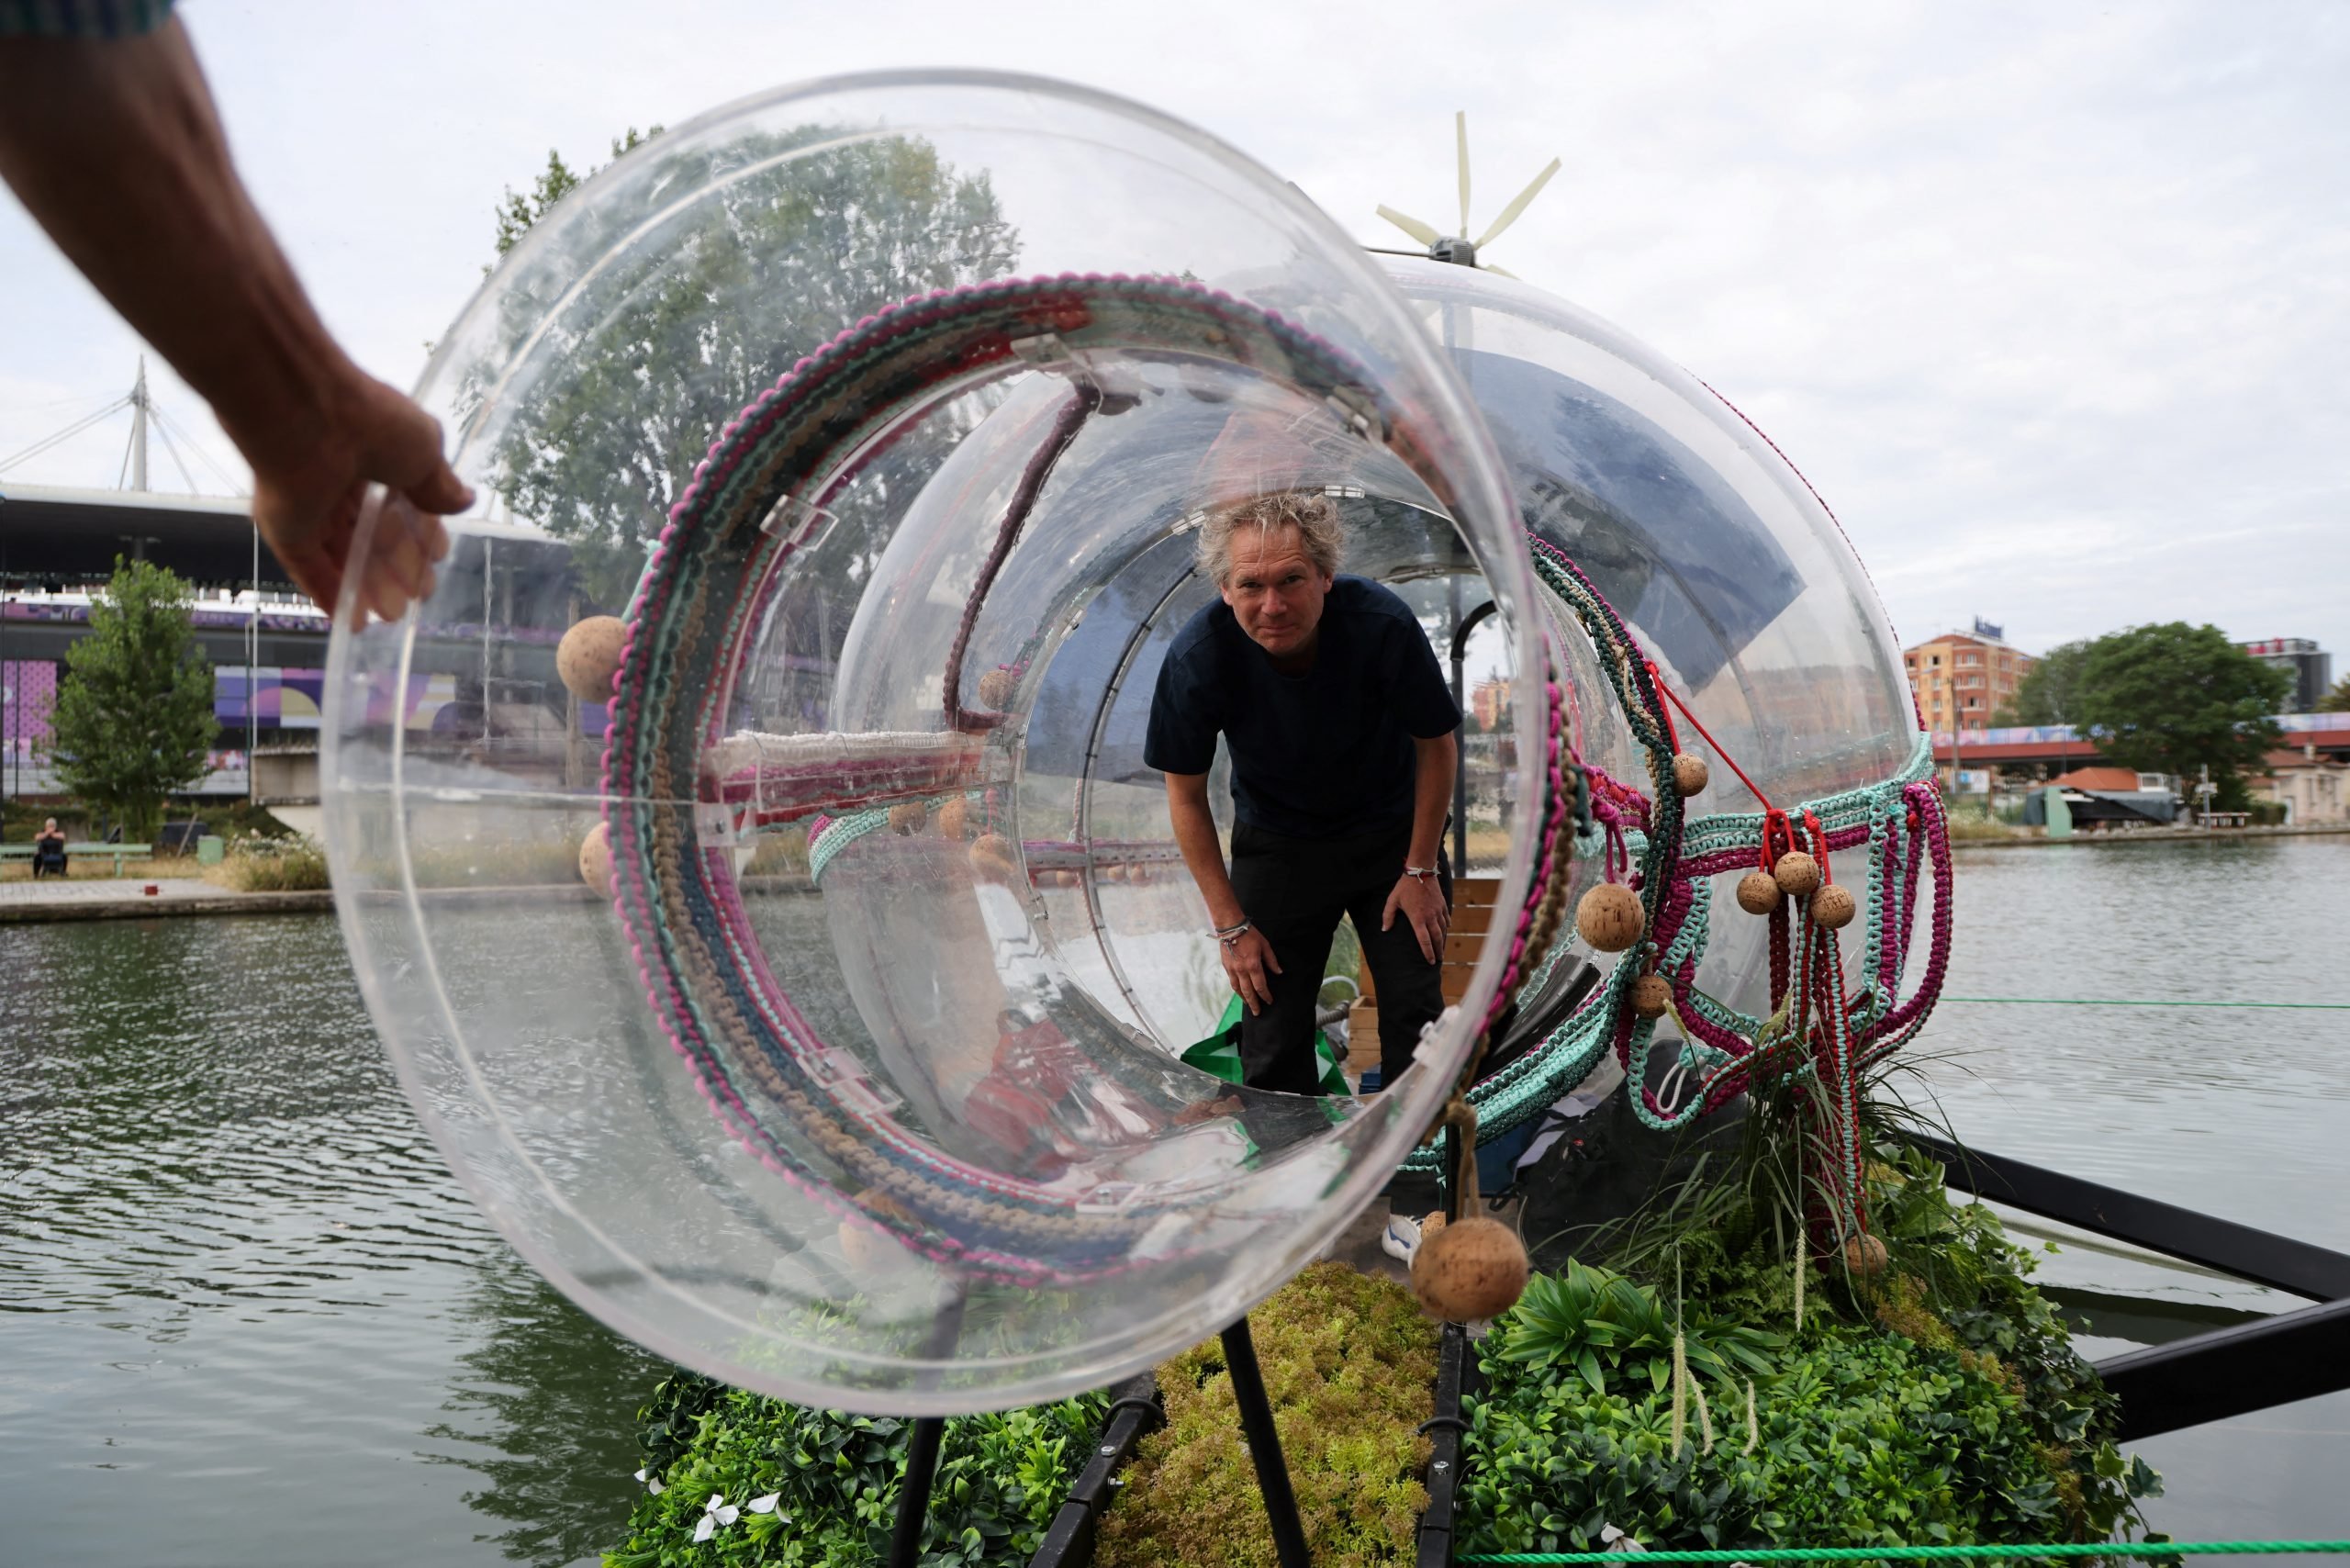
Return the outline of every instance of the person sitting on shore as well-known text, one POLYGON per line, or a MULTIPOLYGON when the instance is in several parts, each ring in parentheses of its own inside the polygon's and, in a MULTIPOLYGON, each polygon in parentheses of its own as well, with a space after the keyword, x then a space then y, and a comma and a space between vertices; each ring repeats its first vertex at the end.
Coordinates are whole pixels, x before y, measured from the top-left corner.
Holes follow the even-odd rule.
POLYGON ((67 841, 54 816, 45 819, 43 826, 33 841, 33 877, 37 879, 47 875, 64 876, 68 874, 66 849, 67 841))

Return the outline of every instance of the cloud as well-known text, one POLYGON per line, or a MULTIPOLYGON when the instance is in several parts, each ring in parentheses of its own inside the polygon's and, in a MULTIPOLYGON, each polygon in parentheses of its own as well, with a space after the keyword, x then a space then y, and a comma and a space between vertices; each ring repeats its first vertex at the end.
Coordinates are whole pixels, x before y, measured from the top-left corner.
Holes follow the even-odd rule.
MULTIPOLYGON (((927 62, 1047 72, 1142 98, 1194 121, 1284 174, 1366 242, 1397 242, 1371 209, 1383 200, 1449 228, 1456 218, 1450 112, 1469 109, 1480 224, 1554 154, 1563 172, 1492 254, 1516 273, 1618 321, 1718 387, 1765 428, 1833 504, 1910 639, 1985 613, 2028 646, 2151 619, 2213 620, 2237 635, 2311 634, 2350 656, 2346 398, 2338 369, 2350 355, 2350 13, 2319 3, 2221 11, 2191 6, 1504 4, 1357 6, 1344 15, 1269 5, 962 6, 879 0, 852 7, 565 5, 323 7, 223 2, 188 13, 248 176, 330 320, 371 368, 405 382, 479 278, 500 190, 530 181, 551 146, 588 162, 625 127, 667 121, 786 79, 927 62)), ((1 216, 0 375, 65 395, 127 384, 132 346, 11 210, 1 216)), ((42 434, 41 418, 0 395, 0 455, 42 434)))

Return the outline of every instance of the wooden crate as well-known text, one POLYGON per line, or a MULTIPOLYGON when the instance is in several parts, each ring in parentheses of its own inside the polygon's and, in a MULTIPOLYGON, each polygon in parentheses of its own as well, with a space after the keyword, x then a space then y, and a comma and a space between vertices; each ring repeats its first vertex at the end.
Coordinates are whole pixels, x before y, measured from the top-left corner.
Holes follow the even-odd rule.
POLYGON ((1348 1011, 1348 1046, 1345 1064, 1348 1070, 1358 1073, 1379 1067, 1381 1060, 1377 1006, 1372 1002, 1358 1001, 1348 1011))

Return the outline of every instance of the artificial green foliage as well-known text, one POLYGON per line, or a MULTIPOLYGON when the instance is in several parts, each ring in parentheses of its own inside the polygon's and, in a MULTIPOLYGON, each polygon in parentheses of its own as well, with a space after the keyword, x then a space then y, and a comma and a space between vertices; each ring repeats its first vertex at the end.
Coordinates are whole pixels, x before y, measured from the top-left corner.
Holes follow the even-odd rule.
POLYGON ((46 752, 64 789, 121 826, 125 842, 152 842, 168 796, 198 781, 207 770, 207 751, 218 729, 213 713, 214 678, 192 633, 192 590, 185 579, 151 563, 118 558, 114 577, 90 608, 88 634, 68 647, 46 752))
MULTIPOLYGON (((1251 1330, 1314 1562, 1322 1568, 1410 1563, 1426 1494, 1419 1478, 1431 1445, 1416 1428, 1432 1415, 1438 1332, 1404 1288, 1333 1262, 1310 1267, 1250 1315, 1251 1330)), ((1119 1499, 1102 1519, 1097 1561, 1102 1568, 1270 1568, 1276 1562, 1267 1518, 1218 1341, 1212 1339, 1161 1368, 1158 1377, 1169 1424, 1142 1441, 1119 1499)))
MULTIPOLYGON (((1572 1366, 1596 1394, 1628 1380, 1660 1391, 1668 1386, 1675 1327, 1672 1309, 1651 1291, 1606 1269, 1571 1260, 1564 1275, 1534 1277, 1499 1337, 1496 1353, 1506 1361, 1541 1369, 1572 1366)), ((1787 1343, 1783 1336, 1700 1311, 1684 1313, 1681 1325, 1686 1362, 1693 1374, 1714 1378, 1770 1375, 1769 1353, 1787 1343)))
MULTIPOLYGON (((645 1494, 631 1516, 628 1540, 603 1558, 609 1568, 674 1568, 714 1564, 777 1564, 790 1568, 866 1568, 885 1560, 912 1422, 808 1409, 679 1372, 662 1383, 638 1417, 647 1473, 663 1490, 645 1494), (740 1511, 700 1543, 692 1538, 714 1498, 740 1511), (774 1494, 772 1510, 753 1513, 750 1504, 774 1494)), ((923 1568, 1026 1563, 1085 1462, 1108 1406, 1105 1395, 1090 1394, 1046 1406, 947 1421, 922 1550, 923 1568)))
MULTIPOLYGON (((1680 1213, 1707 1222, 1684 1233, 1698 1260, 1681 1306, 1692 1385, 1675 1452, 1673 1383, 1643 1351, 1585 1364, 1594 1322, 1628 1326, 1641 1343, 1672 1330, 1672 1288, 1574 1267, 1562 1281, 1538 1279, 1484 1343, 1484 1389, 1469 1400, 1464 1551, 1598 1551, 1607 1525, 1652 1548, 2106 1540, 2137 1521, 2136 1499, 2159 1493, 2158 1476, 2111 1441, 2117 1406, 2073 1349, 2065 1324, 2028 1282, 2030 1258, 2009 1242, 1990 1210, 1950 1203, 1938 1162, 1889 1141, 1875 1147, 1868 1170, 1868 1213, 1892 1262, 1877 1280, 1849 1278, 1838 1255, 1811 1260, 1804 1326, 1794 1322, 1794 1257, 1776 1251, 1738 1180, 1713 1182, 1714 1198, 1684 1194, 1680 1213)), ((1597 1338, 1626 1343, 1626 1327, 1609 1327, 1597 1338)))

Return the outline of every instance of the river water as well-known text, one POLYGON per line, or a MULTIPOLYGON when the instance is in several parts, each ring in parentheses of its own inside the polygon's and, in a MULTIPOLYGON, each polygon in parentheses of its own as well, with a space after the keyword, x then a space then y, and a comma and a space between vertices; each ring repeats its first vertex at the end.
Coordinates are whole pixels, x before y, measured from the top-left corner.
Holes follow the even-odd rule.
MULTIPOLYGON (((659 1373, 656 1362, 571 1309, 484 1226, 414 1121, 365 1018, 333 921, 320 915, 0 926, 0 1564, 570 1563, 614 1543, 634 1492, 631 1414, 659 1373)), ((1950 1002, 1919 1047, 1923 1076, 1963 1140, 2333 1246, 2350 1248, 2348 1013, 1950 1002)), ((2175 1001, 2350 1001, 2339 962, 2350 920, 2350 837, 1963 852, 1953 997, 2175 1001)), ((2335 1395, 2144 1445, 2171 1483, 2154 1518, 2181 1538, 2342 1533, 2341 1477, 2350 1473, 2350 1397, 2335 1395)), ((2096 1326, 2093 1353, 2294 1302, 2065 1239, 2043 1272, 2096 1326)))

